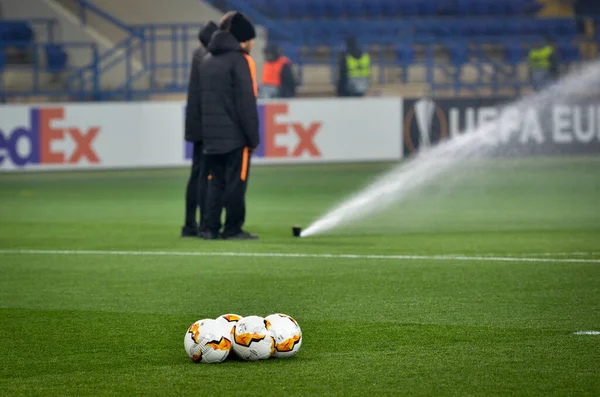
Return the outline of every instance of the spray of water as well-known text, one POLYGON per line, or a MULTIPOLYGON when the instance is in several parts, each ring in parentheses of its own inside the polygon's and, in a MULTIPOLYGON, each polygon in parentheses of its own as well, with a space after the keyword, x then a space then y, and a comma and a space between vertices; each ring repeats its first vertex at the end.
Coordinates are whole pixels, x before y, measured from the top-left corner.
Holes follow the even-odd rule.
MULTIPOLYGON (((475 128, 441 143, 430 149, 420 151, 418 155, 392 169, 365 188, 331 210, 303 231, 301 237, 307 237, 328 232, 342 226, 357 222, 366 217, 384 210, 390 206, 417 192, 428 183, 439 179, 470 159, 489 156, 501 152, 517 153, 523 146, 515 145, 515 139, 511 136, 519 125, 528 123, 525 109, 538 111, 558 103, 564 105, 578 102, 597 95, 595 89, 600 83, 600 63, 594 63, 586 66, 576 73, 570 75, 543 91, 502 107, 497 118, 489 121, 475 128)), ((531 133, 535 135, 535 126, 531 126, 531 133)), ((527 125, 523 127, 527 133, 527 125)))

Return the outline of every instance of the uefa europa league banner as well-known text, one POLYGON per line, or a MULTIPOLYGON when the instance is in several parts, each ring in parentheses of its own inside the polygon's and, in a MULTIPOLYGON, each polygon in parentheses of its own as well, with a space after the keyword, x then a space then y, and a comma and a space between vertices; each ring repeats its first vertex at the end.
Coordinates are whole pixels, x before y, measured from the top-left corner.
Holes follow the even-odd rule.
POLYGON ((496 97, 495 98, 441 99, 422 98, 404 100, 402 137, 405 155, 416 153, 420 148, 429 147, 442 140, 451 138, 469 131, 480 134, 478 127, 487 123, 492 126, 490 133, 496 141, 498 149, 496 153, 500 155, 557 154, 600 153, 600 102, 583 101, 579 103, 563 104, 559 102, 543 107, 511 106, 512 98, 496 97))

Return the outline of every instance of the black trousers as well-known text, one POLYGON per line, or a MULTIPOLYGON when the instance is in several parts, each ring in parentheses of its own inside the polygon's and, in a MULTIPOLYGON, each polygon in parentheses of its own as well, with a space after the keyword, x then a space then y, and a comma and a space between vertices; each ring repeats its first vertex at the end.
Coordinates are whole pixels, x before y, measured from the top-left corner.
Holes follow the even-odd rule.
POLYGON ((208 167, 210 182, 208 197, 206 224, 208 230, 214 233, 220 232, 222 225, 221 220, 222 210, 226 209, 226 219, 223 231, 223 236, 232 236, 241 232, 245 219, 245 196, 247 188, 250 164, 250 158, 248 148, 241 148, 225 154, 206 155, 206 163, 208 167))
POLYGON ((206 212, 206 204, 208 189, 208 169, 205 163, 205 157, 203 153, 203 144, 195 141, 193 149, 192 162, 190 176, 188 181, 186 190, 185 219, 185 228, 190 229, 201 229, 205 228, 206 212), (198 208, 199 210, 199 221, 197 217, 198 208))

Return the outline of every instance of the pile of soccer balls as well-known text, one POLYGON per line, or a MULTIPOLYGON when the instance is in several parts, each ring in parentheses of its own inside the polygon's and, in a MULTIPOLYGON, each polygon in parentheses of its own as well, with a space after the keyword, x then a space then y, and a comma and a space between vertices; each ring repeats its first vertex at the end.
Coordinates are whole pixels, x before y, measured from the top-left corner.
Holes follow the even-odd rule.
POLYGON ((300 349, 302 342, 302 333, 299 325, 293 318, 285 314, 277 313, 266 317, 254 316, 243 317, 235 314, 226 314, 214 319, 206 319, 198 320, 188 328, 184 338, 184 346, 188 356, 196 363, 218 363, 226 360, 232 351, 239 358, 246 361, 253 361, 267 359, 271 357, 280 358, 286 358, 294 356, 300 349))

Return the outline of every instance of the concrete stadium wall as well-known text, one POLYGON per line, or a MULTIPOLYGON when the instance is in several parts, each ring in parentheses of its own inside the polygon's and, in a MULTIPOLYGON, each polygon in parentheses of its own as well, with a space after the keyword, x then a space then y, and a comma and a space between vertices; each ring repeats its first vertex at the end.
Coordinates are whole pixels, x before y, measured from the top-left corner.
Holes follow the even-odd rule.
MULTIPOLYGON (((55 39, 66 42, 82 42, 97 43, 100 52, 106 51, 113 47, 113 43, 102 36, 92 29, 82 26, 76 16, 57 3, 52 0, 10 0, 2 3, 4 18, 14 19, 49 18, 57 20, 59 25, 57 34, 55 39)), ((69 62, 70 67, 75 68, 87 65, 93 60, 91 51, 80 49, 68 48, 69 62)), ((115 87, 122 82, 125 75, 125 65, 120 65, 111 72, 104 75, 101 84, 102 88, 110 88, 115 87)), ((38 30, 36 33, 36 39, 42 41, 47 39, 43 30, 38 30)), ((133 64, 134 70, 138 70, 141 66, 138 64, 133 64)))

